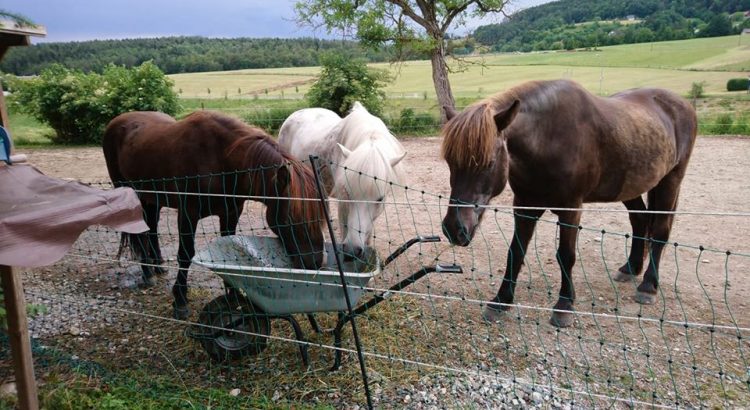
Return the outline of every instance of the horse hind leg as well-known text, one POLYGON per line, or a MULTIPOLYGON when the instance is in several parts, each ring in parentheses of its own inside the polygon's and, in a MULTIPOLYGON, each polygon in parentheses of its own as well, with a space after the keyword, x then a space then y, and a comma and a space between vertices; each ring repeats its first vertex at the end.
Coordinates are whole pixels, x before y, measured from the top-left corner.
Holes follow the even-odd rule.
POLYGON ((646 240, 648 236, 648 228, 651 216, 643 212, 647 210, 646 206, 641 196, 624 202, 623 203, 630 212, 629 217, 632 229, 632 243, 629 256, 627 260, 615 273, 612 277, 613 280, 620 282, 630 282, 642 272, 644 262, 648 252, 648 244, 646 240))
POLYGON ((191 312, 188 306, 188 287, 187 283, 188 271, 192 258, 195 254, 195 230, 197 222, 199 218, 193 215, 187 216, 184 211, 180 211, 178 217, 178 234, 179 238, 178 259, 179 266, 176 280, 173 286, 172 290, 174 298, 173 309, 173 317, 179 320, 187 320, 191 312))
POLYGON ((142 233, 136 234, 122 233, 121 240, 120 250, 118 253, 118 257, 124 248, 129 248, 134 258, 138 260, 142 273, 143 287, 148 288, 153 287, 155 284, 153 280, 153 268, 150 262, 148 242, 148 233, 142 233))
POLYGON ((654 188, 648 194, 648 206, 650 211, 661 211, 670 212, 663 214, 658 213, 651 215, 649 229, 650 259, 642 283, 638 286, 635 299, 640 304, 652 304, 656 302, 659 280, 659 271, 661 255, 670 235, 674 217, 672 213, 675 209, 678 201, 680 186, 685 168, 674 171, 668 175, 654 188))
POLYGON ((160 218, 160 209, 162 208, 157 205, 148 205, 143 207, 146 218, 147 225, 149 226, 149 231, 147 234, 149 257, 149 262, 151 265, 153 274, 162 275, 166 273, 166 270, 163 265, 164 261, 161 252, 158 236, 158 226, 160 218))

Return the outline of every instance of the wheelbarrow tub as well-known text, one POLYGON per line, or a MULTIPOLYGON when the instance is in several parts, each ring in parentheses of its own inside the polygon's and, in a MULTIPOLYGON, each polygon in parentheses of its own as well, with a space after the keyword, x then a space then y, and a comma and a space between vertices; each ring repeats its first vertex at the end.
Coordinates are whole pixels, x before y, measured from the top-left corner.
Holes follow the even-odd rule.
MULTIPOLYGON (((347 307, 332 244, 326 243, 326 259, 321 270, 293 269, 291 260, 286 254, 281 242, 277 237, 233 235, 218 238, 195 254, 192 263, 217 273, 230 287, 241 290, 252 303, 269 315, 283 315, 304 313, 347 311, 347 307)), ((375 251, 368 248, 365 258, 345 261, 342 254, 341 259, 350 300, 354 307, 365 291, 365 287, 372 278, 380 273, 380 262, 375 251)))

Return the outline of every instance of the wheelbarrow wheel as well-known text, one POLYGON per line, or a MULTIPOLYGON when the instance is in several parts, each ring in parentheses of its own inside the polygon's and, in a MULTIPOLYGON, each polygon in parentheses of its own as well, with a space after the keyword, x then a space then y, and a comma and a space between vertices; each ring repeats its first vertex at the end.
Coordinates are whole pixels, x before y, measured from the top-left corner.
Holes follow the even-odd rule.
POLYGON ((200 343, 212 359, 218 362, 236 361, 246 356, 253 356, 259 354, 267 347, 268 335, 270 335, 270 320, 261 309, 251 303, 243 296, 236 292, 231 292, 228 294, 220 296, 205 305, 199 316, 199 323, 208 326, 207 330, 211 332, 211 337, 200 337, 200 343))

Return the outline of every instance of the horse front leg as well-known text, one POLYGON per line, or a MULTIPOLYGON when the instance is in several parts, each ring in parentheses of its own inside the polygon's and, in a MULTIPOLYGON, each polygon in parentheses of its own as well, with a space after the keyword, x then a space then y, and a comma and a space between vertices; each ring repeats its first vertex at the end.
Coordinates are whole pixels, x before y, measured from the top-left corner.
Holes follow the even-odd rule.
POLYGON ((181 320, 189 319, 190 311, 188 305, 188 287, 187 282, 188 270, 195 252, 195 229, 198 219, 197 215, 185 215, 185 212, 180 212, 178 216, 178 234, 179 238, 178 261, 179 266, 176 280, 172 290, 174 296, 173 311, 174 318, 181 320))
MULTIPOLYGON (((554 311, 549 322, 554 326, 562 328, 571 326, 574 321, 573 307, 576 295, 572 278, 572 270, 576 260, 576 247, 578 236, 581 211, 555 211, 558 216, 560 241, 556 256, 561 270, 561 285, 558 302, 553 306, 554 311)), ((571 208, 580 208, 581 204, 577 204, 571 208)))
MULTIPOLYGON (((514 212, 514 235, 507 256, 506 269, 502 284, 497 294, 485 308, 483 312, 483 318, 491 322, 495 322, 502 319, 504 312, 510 309, 513 302, 518 273, 523 263, 528 245, 530 240, 533 235, 537 221, 545 211, 543 210, 524 210, 514 212)), ((521 204, 515 202, 515 205, 522 206, 521 204)))
POLYGON ((620 282, 628 282, 632 280, 642 272, 643 268, 643 264, 647 254, 648 246, 646 240, 648 236, 648 228, 651 216, 645 213, 641 212, 647 209, 641 196, 623 203, 630 212, 629 217, 632 229, 632 243, 630 253, 628 259, 624 265, 619 268, 617 272, 612 276, 613 280, 620 282))

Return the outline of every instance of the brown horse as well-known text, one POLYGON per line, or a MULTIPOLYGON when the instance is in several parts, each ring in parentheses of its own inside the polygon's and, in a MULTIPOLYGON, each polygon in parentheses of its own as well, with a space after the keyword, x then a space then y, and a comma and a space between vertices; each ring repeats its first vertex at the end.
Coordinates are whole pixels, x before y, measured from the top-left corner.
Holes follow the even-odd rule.
MULTIPOLYGON (((561 287, 551 320, 552 325, 563 327, 572 325, 575 294, 572 276, 582 203, 622 201, 629 211, 675 211, 681 182, 685 174, 697 132, 696 114, 689 103, 669 91, 657 89, 639 89, 627 91, 605 98, 594 96, 572 81, 560 80, 529 82, 471 105, 459 114, 451 112, 442 133, 444 137, 442 152, 449 166, 451 191, 450 202, 443 224, 443 231, 453 245, 468 246, 481 220, 485 204, 502 192, 508 180, 514 194, 513 207, 538 207, 540 210, 514 209, 515 230, 508 254, 505 276, 499 291, 484 310, 484 318, 495 322, 513 301, 517 277, 537 221, 546 208, 566 208, 551 211, 557 214, 560 228, 557 259, 561 269, 561 287), (648 209, 641 196, 647 192, 648 209)), ((640 274, 650 245, 650 260, 636 298, 639 303, 650 304, 656 300, 660 256, 671 231, 673 215, 669 213, 629 213, 633 234, 631 251, 627 261, 617 272, 615 280, 630 281, 640 274)))
POLYGON ((161 207, 178 209, 179 248, 178 253, 179 271, 173 288, 175 318, 185 318, 190 314, 187 305, 187 272, 195 252, 194 242, 195 230, 199 219, 213 215, 219 216, 221 235, 234 235, 246 196, 254 196, 256 200, 266 205, 266 220, 270 228, 282 241, 296 268, 317 269, 322 265, 324 244, 320 203, 288 198, 317 198, 313 172, 288 154, 264 131, 222 114, 202 111, 193 113, 179 122, 166 114, 155 112, 133 112, 120 115, 110 122, 103 137, 103 149, 109 174, 115 186, 131 186, 138 192, 150 232, 123 236, 124 243, 130 242, 135 254, 141 259, 144 282, 147 286, 153 285, 152 274, 163 272, 157 229, 161 207))

